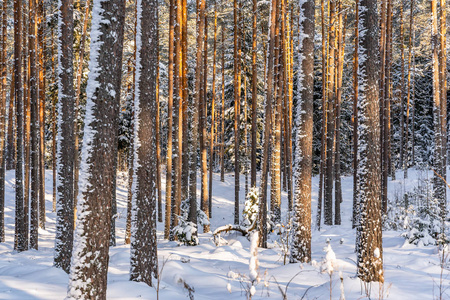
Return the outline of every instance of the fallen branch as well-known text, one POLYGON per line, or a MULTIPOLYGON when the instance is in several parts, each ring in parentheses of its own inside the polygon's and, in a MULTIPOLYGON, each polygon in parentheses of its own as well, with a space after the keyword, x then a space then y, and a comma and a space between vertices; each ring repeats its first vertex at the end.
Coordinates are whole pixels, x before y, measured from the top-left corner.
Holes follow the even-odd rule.
POLYGON ((234 224, 230 224, 217 228, 213 233, 214 240, 216 241, 216 236, 223 232, 227 233, 231 231, 237 231, 241 233, 242 233, 243 236, 246 236, 252 231, 256 228, 256 219, 251 225, 250 227, 247 227, 239 225, 234 224))

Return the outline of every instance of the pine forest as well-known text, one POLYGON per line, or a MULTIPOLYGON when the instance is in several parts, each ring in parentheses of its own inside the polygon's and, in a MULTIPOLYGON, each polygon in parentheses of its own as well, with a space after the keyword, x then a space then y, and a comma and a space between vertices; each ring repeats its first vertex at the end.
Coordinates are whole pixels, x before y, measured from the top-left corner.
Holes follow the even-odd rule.
POLYGON ((0 0, 0 299, 419 299, 450 299, 450 215, 448 210, 450 150, 448 51, 447 30, 450 20, 445 0, 0 0))

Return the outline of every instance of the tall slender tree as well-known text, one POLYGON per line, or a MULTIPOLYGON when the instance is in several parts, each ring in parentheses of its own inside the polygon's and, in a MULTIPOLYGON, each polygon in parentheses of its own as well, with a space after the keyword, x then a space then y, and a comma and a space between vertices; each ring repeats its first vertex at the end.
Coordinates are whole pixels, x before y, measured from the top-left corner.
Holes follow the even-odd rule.
POLYGON ((0 64, 1 72, 0 85, 1 89, 0 100, 0 243, 5 241, 4 213, 5 201, 5 186, 6 150, 6 108, 7 100, 6 102, 7 92, 7 49, 6 45, 7 41, 7 0, 4 0, 2 4, 2 10, 0 11, 1 19, 1 32, 2 30, 1 41, 2 49, 0 53, 0 64))
POLYGON ((308 0, 300 2, 299 29, 299 54, 301 70, 298 74, 298 89, 300 93, 297 100, 296 115, 296 152, 297 150, 295 165, 295 186, 294 231, 293 240, 291 244, 291 262, 309 262, 311 259, 311 187, 312 165, 313 110, 314 80, 314 11, 315 9, 313 0, 308 0))
POLYGON ((233 0, 233 12, 234 28, 233 32, 234 38, 234 48, 233 52, 234 58, 233 62, 234 66, 234 134, 234 158, 235 194, 234 217, 234 223, 237 224, 239 223, 239 200, 240 178, 240 159, 239 155, 240 141, 240 112, 239 108, 240 100, 239 92, 240 88, 239 81, 239 44, 238 40, 239 28, 238 17, 239 9, 238 0, 233 0))
POLYGON ((252 19, 252 80, 251 78, 252 86, 252 98, 251 111, 252 115, 251 144, 251 187, 256 187, 256 164, 257 132, 257 86, 258 82, 257 73, 257 23, 258 11, 257 0, 253 0, 252 13, 253 14, 252 19))
POLYGON ((111 198, 113 194, 115 166, 117 143, 123 43, 125 5, 124 1, 114 0, 108 1, 94 0, 93 4, 91 37, 90 70, 87 87, 86 116, 84 130, 84 140, 82 152, 80 185, 78 203, 76 229, 74 235, 74 247, 69 279, 68 298, 89 298, 106 299, 109 242, 111 213, 111 198))
POLYGON ((60 33, 58 51, 58 100, 59 98, 58 115, 57 162, 58 175, 57 182, 57 216, 55 250, 54 262, 55 266, 61 268, 68 273, 70 269, 71 258, 73 245, 73 227, 74 223, 73 204, 73 188, 74 142, 74 106, 73 67, 73 0, 65 0, 60 2, 59 13, 58 30, 60 33))
POLYGON ((21 47, 22 43, 22 0, 15 0, 14 3, 14 100, 16 107, 16 148, 15 193, 15 240, 14 249, 20 252, 28 249, 27 234, 27 230, 24 226, 25 222, 24 199, 23 172, 23 106, 22 73, 21 69, 22 59, 22 51, 21 47))
POLYGON ((270 13, 270 23, 268 37, 269 48, 267 54, 266 74, 267 74, 265 113, 264 138, 262 171, 261 178, 261 185, 259 209, 258 223, 259 227, 259 246, 266 248, 267 246, 267 197, 268 175, 270 164, 269 154, 270 144, 270 138, 272 111, 273 89, 274 76, 273 72, 274 68, 275 35, 276 31, 275 26, 277 14, 277 0, 271 0, 270 13))
POLYGON ((30 99, 30 138, 31 150, 30 173, 31 177, 30 196, 30 248, 38 250, 38 241, 39 213, 38 209, 39 181, 38 175, 39 167, 39 154, 38 149, 39 143, 38 139, 39 129, 38 102, 38 76, 37 69, 38 71, 36 51, 37 47, 36 43, 37 31, 37 0, 29 0, 29 27, 28 34, 29 68, 29 87, 30 91, 29 95, 30 99))
POLYGON ((383 272, 381 206, 381 199, 380 148, 380 126, 378 85, 379 67, 378 59, 379 55, 378 38, 378 24, 377 1, 373 0, 362 0, 360 4, 358 25, 360 30, 365 33, 359 36, 359 89, 358 97, 359 149, 358 177, 360 181, 359 197, 360 201, 360 221, 357 228, 357 275, 363 282, 370 282, 374 281, 383 282, 384 278, 383 272))
POLYGON ((154 171, 157 164, 156 159, 156 125, 158 49, 158 2, 154 0, 137 0, 137 28, 136 37, 137 45, 136 70, 136 93, 134 106, 136 109, 134 131, 134 166, 136 166, 133 183, 133 224, 131 248, 131 264, 130 279, 134 281, 140 281, 152 286, 152 277, 157 278, 158 274, 157 260, 156 227, 156 177, 158 173, 154 171))

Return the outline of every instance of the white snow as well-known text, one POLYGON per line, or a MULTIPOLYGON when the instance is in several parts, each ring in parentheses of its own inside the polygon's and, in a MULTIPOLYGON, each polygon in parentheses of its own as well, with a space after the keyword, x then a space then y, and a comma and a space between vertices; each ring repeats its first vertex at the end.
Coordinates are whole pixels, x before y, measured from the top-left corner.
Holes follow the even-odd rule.
MULTIPOLYGON (((199 233, 200 245, 191 247, 163 240, 163 224, 158 222, 158 244, 159 266, 168 258, 161 275, 160 299, 187 299, 187 290, 176 281, 181 278, 195 290, 194 299, 245 299, 245 291, 242 286, 242 274, 248 277, 251 242, 238 233, 222 234, 227 243, 216 247, 210 233, 199 233)), ((6 243, 0 243, 0 299, 63 299, 66 295, 69 276, 61 270, 52 266, 53 258, 56 214, 52 212, 52 170, 46 172, 46 199, 47 219, 46 230, 39 229, 39 251, 32 250, 19 253, 13 251, 14 239, 14 171, 7 171, 5 214, 6 232, 6 243)), ((437 246, 417 246, 406 243, 400 231, 383 231, 384 286, 372 285, 372 299, 378 299, 378 292, 382 289, 389 299, 432 299, 437 297, 440 272, 439 252, 437 246)), ((269 236, 269 249, 258 249, 259 275, 264 283, 256 286, 253 299, 267 299, 282 299, 276 281, 283 290, 291 279, 287 292, 288 299, 300 299, 309 287, 304 299, 329 299, 330 293, 329 274, 320 272, 320 264, 283 264, 281 249, 273 242, 278 236, 273 234, 269 236)), ((361 291, 361 283, 355 276, 356 271, 354 247, 355 231, 351 227, 352 177, 343 177, 342 226, 323 226, 320 232, 312 230, 312 261, 323 262, 326 255, 323 251, 328 239, 335 255, 335 272, 341 272, 344 284, 340 289, 338 275, 333 278, 332 299, 339 299, 342 293, 349 299, 367 299, 361 291)), ((117 246, 110 249, 107 299, 156 299, 156 290, 144 284, 129 281, 130 260, 130 247, 124 243, 127 189, 126 182, 121 174, 117 187, 118 212, 117 225, 117 246)), ((214 173, 212 230, 233 221, 234 190, 234 177, 227 173, 223 184, 219 181, 220 175, 214 173)), ((389 182, 390 198, 397 191, 411 190, 417 184, 418 172, 410 168, 409 179, 389 182)), ((318 177, 313 179, 313 225, 317 204, 318 177)), ((450 271, 443 271, 443 283, 446 288, 450 285, 450 271)), ((282 195, 282 216, 286 211, 286 193, 282 195)), ((244 188, 241 192, 242 205, 244 201, 244 188)), ((399 171, 396 178, 403 178, 403 174, 399 171)), ((244 176, 240 179, 243 187, 244 176)))

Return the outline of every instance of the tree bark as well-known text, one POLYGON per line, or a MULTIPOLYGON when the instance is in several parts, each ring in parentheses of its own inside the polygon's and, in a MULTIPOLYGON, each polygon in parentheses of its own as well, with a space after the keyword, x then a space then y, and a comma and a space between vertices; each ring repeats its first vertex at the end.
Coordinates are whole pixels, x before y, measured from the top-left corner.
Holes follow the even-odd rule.
POLYGON ((63 0, 59 8, 60 14, 59 24, 58 25, 60 34, 59 39, 60 44, 58 54, 58 83, 59 87, 58 96, 59 100, 58 113, 57 163, 57 170, 58 174, 57 183, 57 214, 56 235, 54 265, 68 273, 70 269, 73 241, 74 219, 73 206, 74 188, 73 173, 74 157, 73 153, 74 149, 74 109, 73 66, 73 0, 63 0))
POLYGON ((381 206, 381 193, 380 189, 381 183, 380 164, 380 138, 379 125, 380 127, 378 86, 379 70, 378 25, 377 0, 362 0, 359 18, 359 28, 367 31, 359 39, 359 51, 362 55, 359 60, 359 72, 360 76, 358 109, 360 146, 358 150, 360 159, 358 167, 358 172, 360 183, 360 204, 361 216, 357 231, 357 267, 358 277, 365 282, 370 282, 374 281, 383 282, 384 278, 383 272, 381 206))
POLYGON ((156 175, 154 171, 157 166, 156 149, 157 82, 158 66, 158 2, 154 0, 137 0, 137 46, 138 44, 136 63, 136 94, 134 106, 136 110, 134 132, 135 179, 133 183, 133 224, 131 250, 131 263, 130 280, 143 282, 152 287, 152 277, 158 278, 158 265, 156 235, 156 175))
POLYGON ((14 3, 14 102, 16 106, 16 131, 17 135, 16 140, 16 150, 15 193, 15 237, 14 250, 20 252, 28 249, 28 243, 26 237, 27 232, 24 226, 25 221, 24 202, 23 169, 23 113, 22 74, 21 70, 22 58, 22 51, 21 47, 22 43, 22 5, 21 0, 15 0, 14 3))
POLYGON ((110 230, 111 212, 111 199, 114 177, 117 143, 121 77, 125 5, 124 1, 115 0, 107 1, 94 0, 92 19, 90 64, 95 67, 90 71, 87 87, 86 119, 84 130, 84 139, 81 164, 80 193, 78 204, 78 215, 74 240, 73 263, 69 278, 68 298, 88 298, 105 299, 107 288, 107 274, 109 258, 108 250, 110 230))
POLYGON ((301 49, 297 49, 303 58, 299 62, 301 69, 298 76, 299 89, 301 92, 297 100, 296 113, 296 152, 297 150, 295 165, 295 186, 294 231, 293 240, 291 244, 291 253, 290 262, 311 262, 311 192, 312 158, 313 122, 314 71, 314 0, 308 0, 301 2, 299 24, 299 37, 301 49))

